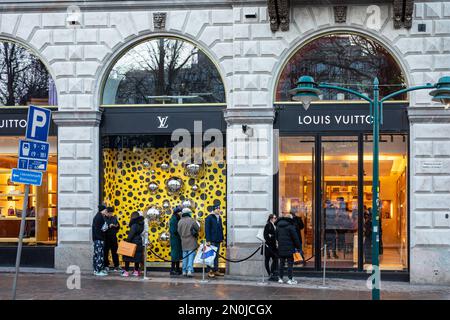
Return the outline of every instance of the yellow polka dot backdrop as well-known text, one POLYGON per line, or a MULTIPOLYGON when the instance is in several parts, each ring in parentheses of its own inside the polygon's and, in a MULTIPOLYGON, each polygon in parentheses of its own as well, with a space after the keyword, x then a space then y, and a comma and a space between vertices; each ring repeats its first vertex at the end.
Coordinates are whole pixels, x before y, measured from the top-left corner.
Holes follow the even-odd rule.
MULTIPOLYGON (((118 233, 118 241, 126 239, 129 228, 128 225, 131 213, 135 211, 145 211, 152 207, 158 209, 160 216, 150 221, 149 236, 150 248, 157 254, 166 260, 170 260, 170 246, 163 233, 169 233, 169 221, 173 208, 187 200, 192 204, 193 217, 201 222, 201 229, 199 235, 199 242, 205 238, 204 227, 204 220, 215 205, 219 205, 224 213, 222 218, 224 231, 226 236, 226 164, 222 162, 211 162, 203 164, 199 177, 188 176, 184 164, 171 162, 171 148, 119 149, 104 148, 103 153, 104 176, 103 199, 104 203, 114 208, 121 227, 118 233), (170 178, 180 181, 182 186, 179 192, 171 193, 165 185, 170 178)), ((147 262, 160 262, 161 260, 148 250, 147 262)), ((221 247, 221 255, 226 256, 226 248, 221 247)))

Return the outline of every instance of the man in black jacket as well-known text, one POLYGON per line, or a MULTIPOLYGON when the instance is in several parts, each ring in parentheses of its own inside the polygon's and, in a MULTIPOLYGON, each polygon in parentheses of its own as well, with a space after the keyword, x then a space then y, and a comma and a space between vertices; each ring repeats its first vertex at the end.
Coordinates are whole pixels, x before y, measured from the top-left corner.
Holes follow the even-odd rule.
POLYGON ((108 206, 107 211, 107 215, 105 221, 107 222, 108 228, 105 234, 105 241, 104 260, 107 271, 109 268, 109 253, 111 250, 111 254, 114 265, 114 270, 119 272, 119 260, 117 252, 118 248, 117 232, 119 231, 120 227, 119 223, 116 216, 114 216, 114 208, 108 206))
POLYGON ((284 283, 283 279, 284 271, 284 266, 287 260, 288 268, 288 284, 293 285, 297 284, 297 281, 293 279, 293 266, 294 262, 293 255, 296 250, 300 250, 300 243, 298 235, 293 218, 291 214, 284 214, 282 218, 278 219, 276 226, 276 239, 278 243, 278 254, 280 259, 279 272, 279 283, 284 283))
POLYGON ((105 224, 105 218, 107 214, 107 208, 103 205, 98 205, 98 213, 94 217, 92 225, 92 235, 94 244, 93 267, 94 271, 94 275, 99 276, 105 276, 108 274, 104 269, 104 253, 105 233, 106 229, 105 224))

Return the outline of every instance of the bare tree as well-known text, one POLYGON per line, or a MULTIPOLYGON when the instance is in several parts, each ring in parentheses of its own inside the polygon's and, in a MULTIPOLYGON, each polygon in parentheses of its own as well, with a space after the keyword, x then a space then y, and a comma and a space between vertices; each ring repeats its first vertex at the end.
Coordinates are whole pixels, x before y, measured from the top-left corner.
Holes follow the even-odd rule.
POLYGON ((170 38, 158 38, 143 43, 128 51, 115 65, 110 76, 120 80, 116 96, 116 103, 154 103, 157 96, 193 96, 198 93, 202 96, 209 96, 210 101, 215 99, 224 102, 224 88, 217 70, 213 63, 207 58, 205 54, 186 41, 170 38))
POLYGON ((48 98, 48 93, 49 74, 42 62, 25 48, 14 43, 8 42, 0 42, 0 104, 8 106, 21 105, 26 105, 33 98, 48 98))

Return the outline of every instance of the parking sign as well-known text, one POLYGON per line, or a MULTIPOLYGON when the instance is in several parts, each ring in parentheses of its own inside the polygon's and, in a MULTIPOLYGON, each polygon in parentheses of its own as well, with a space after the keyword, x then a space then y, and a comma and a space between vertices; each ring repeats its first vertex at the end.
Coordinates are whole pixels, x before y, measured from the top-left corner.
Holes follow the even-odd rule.
POLYGON ((33 106, 29 107, 28 115, 26 135, 26 139, 29 140, 45 142, 47 141, 51 119, 51 110, 39 107, 33 106))

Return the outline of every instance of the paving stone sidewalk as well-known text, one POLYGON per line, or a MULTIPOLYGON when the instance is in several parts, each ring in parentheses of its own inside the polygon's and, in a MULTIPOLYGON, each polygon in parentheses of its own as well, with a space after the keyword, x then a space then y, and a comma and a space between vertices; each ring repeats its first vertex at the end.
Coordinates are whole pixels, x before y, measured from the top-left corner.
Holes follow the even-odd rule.
MULTIPOLYGON (((17 299, 71 300, 112 299, 125 300, 146 299, 144 300, 171 299, 208 300, 212 299, 235 300, 282 300, 286 299, 311 300, 340 300, 344 299, 357 300, 369 300, 371 295, 365 281, 359 280, 328 279, 325 287, 322 286, 322 280, 317 278, 297 278, 299 283, 295 287, 271 282, 261 286, 256 279, 244 280, 221 278, 211 280, 206 283, 201 282, 201 276, 197 275, 192 279, 182 277, 176 278, 169 278, 166 273, 153 272, 148 274, 149 279, 137 278, 122 278, 117 272, 101 279, 90 274, 81 274, 81 289, 70 290, 67 286, 68 275, 58 272, 50 273, 42 272, 40 273, 24 273, 20 275, 17 294, 17 299)), ((450 287, 442 286, 414 285, 404 282, 391 282, 383 281, 382 286, 382 299, 397 300, 450 300, 450 287)), ((0 275, 0 300, 10 299, 13 279, 13 273, 3 271, 0 275)))

